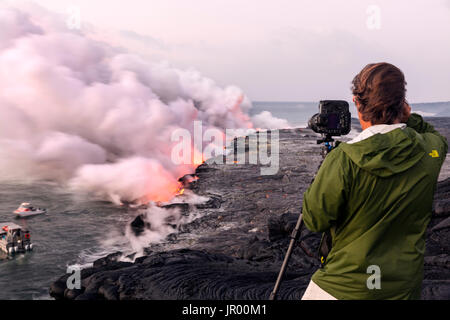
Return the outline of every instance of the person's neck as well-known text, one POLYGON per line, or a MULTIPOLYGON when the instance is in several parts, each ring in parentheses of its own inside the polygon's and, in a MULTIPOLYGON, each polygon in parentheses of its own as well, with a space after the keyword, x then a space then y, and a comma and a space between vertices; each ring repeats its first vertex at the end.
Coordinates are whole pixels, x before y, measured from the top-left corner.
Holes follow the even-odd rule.
POLYGON ((362 120, 361 116, 360 118, 360 122, 362 129, 363 130, 364 130, 372 126, 372 123, 367 121, 362 120))
MULTIPOLYGON (((369 121, 367 121, 363 120, 361 115, 359 112, 359 119, 362 129, 363 130, 364 130, 374 125, 375 124, 373 124, 369 121)), ((396 121, 392 124, 397 124, 401 123, 401 121, 396 121)))

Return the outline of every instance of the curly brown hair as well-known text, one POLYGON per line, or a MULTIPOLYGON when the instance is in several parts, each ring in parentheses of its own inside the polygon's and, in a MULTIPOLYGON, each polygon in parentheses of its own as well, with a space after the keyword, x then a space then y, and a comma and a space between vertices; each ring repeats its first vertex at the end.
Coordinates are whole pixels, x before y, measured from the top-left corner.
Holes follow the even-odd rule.
POLYGON ((362 69, 360 73, 355 76, 353 80, 351 89, 358 107, 358 111, 361 113, 363 121, 369 121, 372 125, 381 124, 392 124, 402 118, 405 103, 407 103, 405 98, 406 94, 406 83, 404 75, 400 69, 393 65, 388 63, 387 62, 369 64, 362 69))

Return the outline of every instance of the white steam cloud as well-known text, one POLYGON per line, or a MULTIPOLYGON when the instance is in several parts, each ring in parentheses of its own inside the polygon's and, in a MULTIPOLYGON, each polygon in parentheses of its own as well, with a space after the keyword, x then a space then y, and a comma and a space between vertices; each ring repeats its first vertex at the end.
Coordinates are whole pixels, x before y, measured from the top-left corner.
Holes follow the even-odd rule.
POLYGON ((285 119, 275 117, 268 111, 264 111, 260 113, 255 115, 251 118, 251 119, 253 123, 256 128, 273 129, 285 128, 289 128, 290 126, 289 122, 285 119))
MULTIPOLYGON (((5 179, 22 178, 55 180, 116 202, 131 201, 168 200, 178 186, 177 179, 195 169, 195 165, 174 165, 171 160, 171 132, 179 127, 193 131, 193 120, 201 120, 205 128, 252 128, 252 123, 246 113, 251 106, 250 102, 236 86, 220 88, 211 80, 192 70, 183 71, 162 63, 149 62, 98 39, 99 35, 95 34, 96 41, 87 31, 69 30, 62 17, 35 6, 16 8, 0 8, 0 176, 5 179)), ((269 115, 262 115, 258 119, 269 123, 269 115)))

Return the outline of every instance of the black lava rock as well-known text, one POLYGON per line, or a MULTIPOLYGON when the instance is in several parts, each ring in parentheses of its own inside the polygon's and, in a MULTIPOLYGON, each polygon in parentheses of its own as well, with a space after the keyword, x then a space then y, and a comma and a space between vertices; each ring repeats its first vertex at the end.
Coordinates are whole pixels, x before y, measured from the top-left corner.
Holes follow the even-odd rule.
MULTIPOLYGON (((279 172, 272 176, 261 175, 259 164, 216 164, 209 162, 198 167, 194 175, 199 179, 184 185, 196 194, 210 199, 202 204, 182 205, 183 214, 194 217, 179 228, 176 234, 171 234, 163 243, 151 244, 145 249, 146 255, 136 259, 134 263, 119 262, 120 252, 95 261, 94 267, 82 270, 82 288, 78 291, 66 290, 66 274, 50 285, 50 294, 57 299, 91 300, 96 299, 120 300, 137 299, 268 299, 289 243, 289 237, 301 212, 302 196, 309 185, 321 159, 320 148, 315 142, 317 136, 308 129, 280 130, 279 172), (169 245, 178 247, 183 249, 169 250, 169 245)), ((422 299, 450 299, 450 178, 439 183, 436 190, 432 219, 427 230, 422 299)), ((304 228, 301 233, 301 244, 293 250, 290 263, 279 293, 279 299, 300 299, 313 274, 319 266, 317 251, 321 234, 310 232, 304 228)), ((138 215, 130 225, 137 237, 151 227, 143 215, 138 215)), ((448 160, 445 165, 448 173, 448 160)), ((165 209, 173 209, 173 205, 165 209)))

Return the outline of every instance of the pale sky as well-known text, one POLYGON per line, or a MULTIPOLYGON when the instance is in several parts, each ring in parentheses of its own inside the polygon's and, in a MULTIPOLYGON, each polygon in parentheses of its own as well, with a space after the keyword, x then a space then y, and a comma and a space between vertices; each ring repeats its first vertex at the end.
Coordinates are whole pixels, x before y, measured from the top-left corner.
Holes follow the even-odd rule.
POLYGON ((221 85, 233 84, 241 87, 252 101, 316 101, 322 99, 350 99, 350 81, 367 63, 385 61, 395 64, 404 71, 408 84, 408 97, 410 102, 450 101, 450 0, 275 0, 121 0, 34 0, 40 5, 56 12, 66 13, 69 6, 80 7, 82 27, 86 23, 100 29, 121 33, 126 48, 156 61, 167 60, 171 65, 182 68, 195 68, 221 85))

